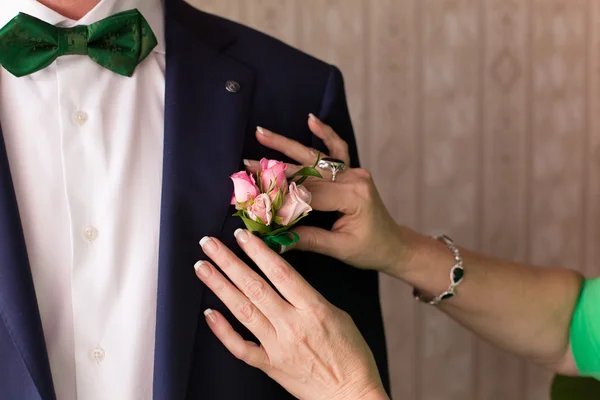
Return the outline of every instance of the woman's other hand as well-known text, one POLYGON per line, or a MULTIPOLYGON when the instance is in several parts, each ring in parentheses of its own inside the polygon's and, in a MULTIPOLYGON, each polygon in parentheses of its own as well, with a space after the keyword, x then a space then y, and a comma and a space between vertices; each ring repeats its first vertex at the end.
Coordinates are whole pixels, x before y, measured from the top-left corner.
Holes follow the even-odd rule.
MULTIPOLYGON (((411 255, 409 243, 418 239, 420 236, 405 228, 399 226, 386 209, 369 172, 363 169, 348 169, 337 175, 336 182, 332 182, 329 171, 321 170, 325 179, 309 179, 304 184, 312 194, 312 207, 317 211, 340 212, 341 216, 330 231, 314 227, 302 226, 293 230, 300 235, 300 240, 292 249, 321 253, 336 258, 356 267, 366 269, 375 269, 385 273, 407 264, 411 255)), ((259 142, 265 146, 280 152, 302 165, 314 165, 318 152, 297 142, 263 128, 259 128, 256 135, 259 142)), ((331 157, 343 160, 347 166, 350 165, 348 146, 333 129, 311 114, 307 122, 311 131, 324 142, 328 149, 329 154, 321 157, 331 157)), ((256 172, 259 166, 258 161, 244 160, 250 172, 256 172)), ((290 165, 287 171, 291 175, 301 168, 297 165, 290 165)))
POLYGON ((245 340, 236 332, 220 312, 209 310, 205 311, 206 319, 212 331, 234 356, 254 367, 259 368, 295 396, 303 400, 322 399, 332 400, 387 399, 372 353, 348 314, 332 305, 303 279, 285 260, 271 250, 258 238, 244 230, 237 230, 236 237, 239 245, 258 266, 281 294, 283 298, 263 279, 217 239, 205 238, 201 242, 204 251, 227 276, 231 282, 211 264, 202 261, 196 264, 197 276, 219 297, 236 318, 258 338, 260 345, 245 340))

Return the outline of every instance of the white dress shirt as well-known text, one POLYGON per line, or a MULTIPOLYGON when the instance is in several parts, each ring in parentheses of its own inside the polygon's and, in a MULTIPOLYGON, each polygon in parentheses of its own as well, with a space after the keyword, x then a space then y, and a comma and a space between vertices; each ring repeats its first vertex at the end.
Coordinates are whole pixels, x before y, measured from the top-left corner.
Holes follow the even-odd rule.
POLYGON ((86 56, 63 56, 45 69, 26 77, 16 78, 0 67, 0 122, 5 140, 41 316, 57 399, 101 400, 152 399, 158 265, 158 247, 164 123, 165 61, 163 9, 160 0, 103 0, 80 21, 70 20, 32 0, 1 0, 0 5, 0 28, 21 11, 61 27, 88 25, 121 11, 137 8, 149 22, 160 44, 137 68, 133 77, 124 77, 101 67, 86 56))

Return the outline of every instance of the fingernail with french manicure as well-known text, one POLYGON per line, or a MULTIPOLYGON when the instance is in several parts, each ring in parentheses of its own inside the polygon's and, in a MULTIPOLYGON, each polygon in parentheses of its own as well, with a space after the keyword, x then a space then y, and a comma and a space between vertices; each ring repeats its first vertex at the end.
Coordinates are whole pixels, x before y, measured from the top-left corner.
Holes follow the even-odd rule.
POLYGON ((260 165, 261 164, 257 161, 253 160, 244 159, 243 162, 246 167, 251 168, 258 168, 260 165))
POLYGON ((247 231, 242 229, 237 229, 234 233, 235 238, 242 243, 247 243, 249 239, 249 236, 247 231))
POLYGON ((258 126, 257 129, 257 130, 261 135, 266 136, 270 136, 271 134, 271 132, 267 130, 262 127, 258 126))
POLYGON ((309 117, 310 119, 315 122, 319 122, 318 118, 313 114, 311 113, 310 112, 309 117))
POLYGON ((203 261, 198 261, 194 266, 194 268, 198 274, 199 273, 202 277, 206 278, 210 277, 211 274, 211 270, 207 263, 203 261))
POLYGON ((216 244, 212 239, 208 237, 204 237, 200 242, 200 244, 205 253, 213 253, 217 248, 216 244))
POLYGON ((208 321, 213 324, 216 323, 216 317, 213 310, 211 309, 207 309, 204 313, 205 316, 208 321))

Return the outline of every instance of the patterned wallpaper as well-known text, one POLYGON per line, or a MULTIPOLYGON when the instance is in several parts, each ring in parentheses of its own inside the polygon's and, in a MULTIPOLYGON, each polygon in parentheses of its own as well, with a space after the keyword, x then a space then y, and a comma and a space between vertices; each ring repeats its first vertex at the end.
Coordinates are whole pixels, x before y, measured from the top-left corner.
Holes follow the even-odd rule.
MULTIPOLYGON (((427 233, 448 233, 463 245, 506 258, 571 267, 591 276, 600 274, 600 160, 600 0, 192 0, 196 6, 255 27, 338 66, 344 73, 363 163, 374 173, 382 194, 397 220, 427 233)), ((479 341, 437 311, 413 304, 408 287, 383 277, 383 296, 391 358, 394 398, 424 400, 548 400, 549 375, 479 341)))

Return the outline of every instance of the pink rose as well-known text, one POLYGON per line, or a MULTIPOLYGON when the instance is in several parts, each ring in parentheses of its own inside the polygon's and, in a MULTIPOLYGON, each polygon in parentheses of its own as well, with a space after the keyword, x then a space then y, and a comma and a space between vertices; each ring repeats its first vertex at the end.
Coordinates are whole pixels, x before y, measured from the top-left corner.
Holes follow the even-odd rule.
POLYGON ((295 182, 294 182, 289 185, 289 192, 285 198, 282 206, 277 213, 277 217, 282 219, 279 225, 287 226, 302 216, 307 214, 313 210, 310 206, 312 198, 311 194, 303 185, 297 186, 295 182))
POLYGON ((263 158, 260 162, 262 174, 261 180, 263 192, 270 194, 273 201, 276 196, 279 189, 284 195, 287 190, 287 180, 286 176, 287 164, 274 160, 268 160, 263 158), (268 190, 272 188, 272 191, 268 190))
POLYGON ((248 174, 246 171, 241 171, 231 176, 234 186, 234 192, 231 203, 232 205, 243 204, 247 202, 248 200, 256 198, 260 193, 260 191, 257 185, 253 176, 248 174))
POLYGON ((247 212, 249 216, 252 220, 256 222, 260 219, 261 222, 267 225, 267 226, 271 224, 273 218, 272 207, 272 203, 270 197, 266 194, 261 194, 257 197, 256 197, 252 206, 248 208, 247 212))

